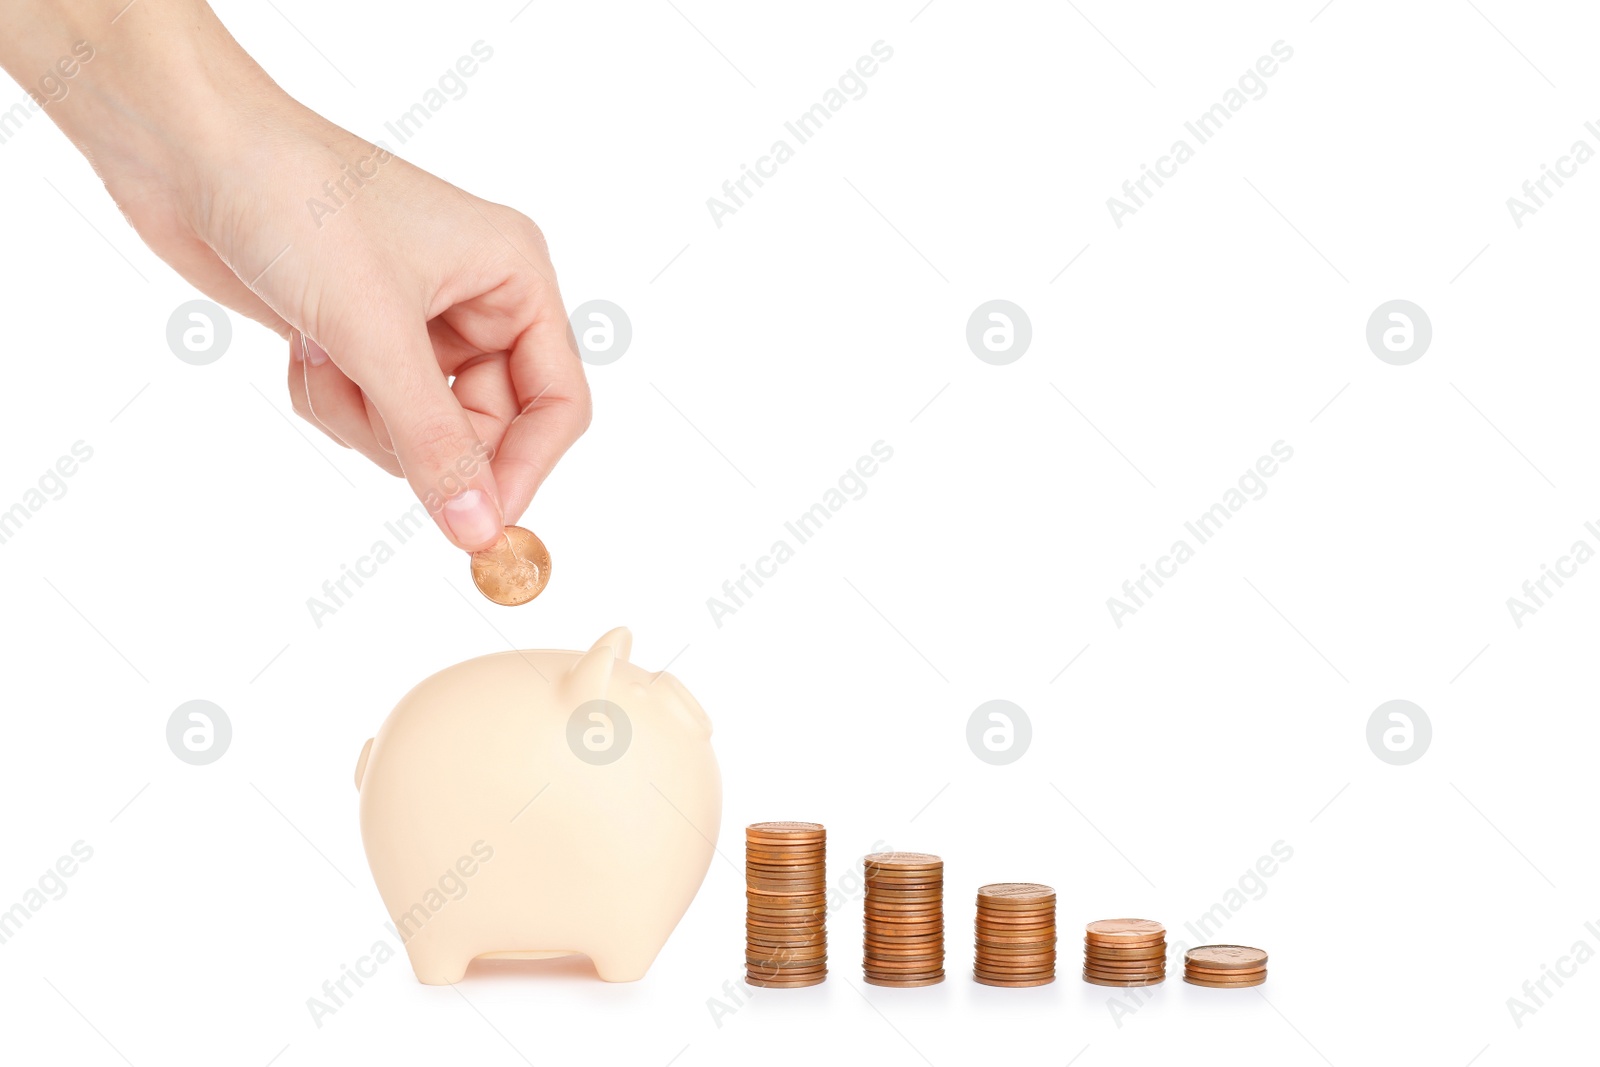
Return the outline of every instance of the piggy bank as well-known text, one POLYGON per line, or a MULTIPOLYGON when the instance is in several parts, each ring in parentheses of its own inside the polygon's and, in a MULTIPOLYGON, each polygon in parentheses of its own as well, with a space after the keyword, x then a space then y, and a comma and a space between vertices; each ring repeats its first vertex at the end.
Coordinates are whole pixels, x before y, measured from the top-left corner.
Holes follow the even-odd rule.
POLYGON ((541 958, 584 953, 605 981, 634 981, 645 974, 701 885, 714 851, 721 815, 720 774, 710 744, 711 724, 694 698, 670 673, 646 671, 630 663, 631 635, 622 627, 602 636, 588 652, 510 651, 477 658, 435 673, 405 695, 361 753, 356 770, 362 837, 374 879, 419 981, 430 985, 456 983, 474 958, 541 958))

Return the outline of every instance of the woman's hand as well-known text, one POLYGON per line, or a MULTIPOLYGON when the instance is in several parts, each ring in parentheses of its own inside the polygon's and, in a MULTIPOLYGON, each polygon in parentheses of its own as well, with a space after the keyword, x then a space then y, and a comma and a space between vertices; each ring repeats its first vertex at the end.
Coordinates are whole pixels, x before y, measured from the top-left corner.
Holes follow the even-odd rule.
POLYGON ((543 237, 532 221, 512 209, 477 198, 328 122, 285 95, 236 44, 203 3, 181 0, 132 7, 113 25, 96 0, 50 5, 0 60, 23 81, 17 50, 54 57, 81 37, 96 49, 67 98, 46 108, 94 164, 110 192, 147 245, 209 297, 275 329, 289 341, 288 386, 295 410, 338 442, 406 480, 449 538, 468 552, 488 547, 521 515, 552 467, 589 424, 590 398, 543 237), (38 22, 64 22, 51 37, 38 22))

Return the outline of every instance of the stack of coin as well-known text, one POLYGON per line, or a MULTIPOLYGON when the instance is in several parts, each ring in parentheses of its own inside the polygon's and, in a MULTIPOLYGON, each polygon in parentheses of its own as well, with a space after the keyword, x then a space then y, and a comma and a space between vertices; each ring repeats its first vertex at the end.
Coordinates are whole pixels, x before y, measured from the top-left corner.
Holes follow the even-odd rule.
POLYGON ((987 985, 1017 987, 1044 985, 1054 981, 1056 952, 1055 893, 1051 887, 1032 883, 998 883, 981 887, 977 892, 976 935, 974 977, 977 982, 987 985))
POLYGON ((746 982, 753 986, 787 988, 810 986, 825 981, 827 969, 826 948, 825 827, 810 822, 761 822, 746 827, 747 926, 746 982))
POLYGON ((1260 985, 1265 982, 1267 955, 1265 951, 1252 947, 1232 945, 1210 945, 1190 949, 1185 955, 1185 981, 1191 984, 1216 988, 1240 988, 1260 985))
POLYGON ((1166 947, 1163 924, 1149 920, 1124 918, 1094 921, 1086 925, 1084 980, 1092 984, 1116 986, 1136 986, 1158 983, 1164 980, 1166 947))
POLYGON ((942 906, 943 862, 939 857, 923 853, 889 852, 869 855, 864 858, 865 899, 864 981, 873 985, 906 987, 931 985, 943 981, 943 919, 942 906))

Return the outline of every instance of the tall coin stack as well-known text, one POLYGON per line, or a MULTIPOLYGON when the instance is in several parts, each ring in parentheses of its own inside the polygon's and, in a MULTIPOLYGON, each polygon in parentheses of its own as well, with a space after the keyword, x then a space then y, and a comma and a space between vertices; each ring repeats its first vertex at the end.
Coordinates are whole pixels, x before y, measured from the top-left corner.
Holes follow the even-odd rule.
POLYGON ((759 987, 795 988, 816 985, 826 979, 827 965, 826 952, 825 827, 810 822, 765 822, 751 824, 746 831, 747 922, 746 983, 759 987))
POLYGON ((980 983, 994 986, 1021 987, 1043 985, 1054 981, 1056 956, 1055 893, 1051 887, 1032 883, 999 883, 983 886, 978 890, 976 902, 974 979, 980 983))
POLYGON ((1266 978, 1267 953, 1257 948, 1233 945, 1208 945, 1186 951, 1184 980, 1191 984, 1216 988, 1241 988, 1262 985, 1266 978))
POLYGON ((928 986, 943 981, 943 917, 942 908, 943 862, 938 856, 907 852, 887 852, 864 856, 864 980, 869 984, 900 987, 928 986))
POLYGON ((1124 918, 1094 921, 1086 925, 1084 980, 1092 984, 1114 986, 1139 986, 1164 981, 1166 948, 1164 925, 1150 920, 1124 918))

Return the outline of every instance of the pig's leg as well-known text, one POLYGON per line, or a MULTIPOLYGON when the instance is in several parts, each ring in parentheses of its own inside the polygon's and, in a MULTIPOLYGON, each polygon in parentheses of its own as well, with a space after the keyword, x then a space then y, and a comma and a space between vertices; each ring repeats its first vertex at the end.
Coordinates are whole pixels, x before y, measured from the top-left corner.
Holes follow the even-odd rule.
POLYGON ((661 949, 663 942, 642 940, 632 944, 616 944, 587 953, 593 963, 600 978, 607 982, 632 982, 643 978, 661 949))
POLYGON ((430 925, 418 931, 405 943, 407 953, 417 979, 423 984, 436 985, 454 984, 462 980, 474 954, 449 937, 448 931, 430 925))

